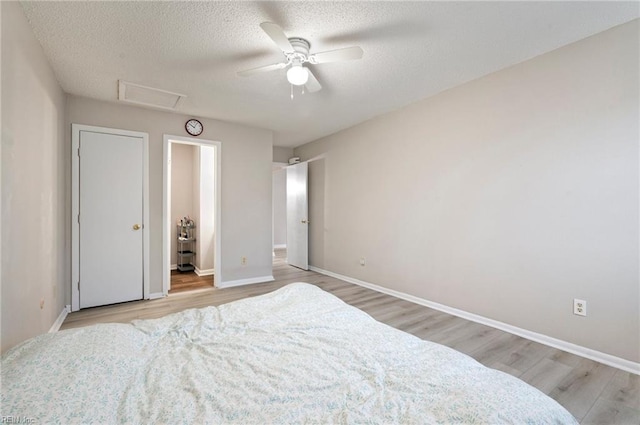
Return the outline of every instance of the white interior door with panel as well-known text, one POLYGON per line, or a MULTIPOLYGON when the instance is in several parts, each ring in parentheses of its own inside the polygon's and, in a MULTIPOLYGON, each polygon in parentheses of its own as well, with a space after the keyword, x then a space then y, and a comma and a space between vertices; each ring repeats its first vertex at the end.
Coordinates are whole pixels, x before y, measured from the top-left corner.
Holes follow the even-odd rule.
POLYGON ((72 293, 72 309, 92 307, 145 298, 146 287, 145 282, 147 264, 148 238, 146 227, 146 156, 148 139, 145 133, 114 134, 112 129, 79 129, 73 133, 77 158, 73 168, 77 175, 74 179, 74 211, 77 215, 77 223, 74 222, 73 279, 78 284, 72 293))
POLYGON ((300 268, 304 270, 308 270, 308 227, 309 223, 308 216, 308 187, 307 183, 308 175, 308 164, 305 162, 286 167, 287 214, 287 262, 291 265, 300 268))

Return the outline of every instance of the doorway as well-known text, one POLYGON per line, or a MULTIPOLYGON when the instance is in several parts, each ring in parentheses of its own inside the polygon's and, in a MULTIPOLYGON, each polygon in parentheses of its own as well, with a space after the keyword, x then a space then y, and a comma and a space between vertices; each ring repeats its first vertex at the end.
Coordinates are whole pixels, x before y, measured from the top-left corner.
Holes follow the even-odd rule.
POLYGON ((308 162, 302 162, 297 164, 289 165, 286 170, 287 224, 287 262, 291 265, 304 270, 308 270, 308 235, 309 231, 308 208, 308 162))
POLYGON ((274 265, 284 261, 288 264, 308 271, 308 234, 309 230, 308 207, 308 161, 296 164, 273 163, 272 191, 273 219, 273 255, 274 265))
POLYGON ((220 270, 220 185, 221 142, 197 139, 187 137, 164 135, 163 204, 163 294, 167 295, 191 290, 211 288, 221 281, 220 270))

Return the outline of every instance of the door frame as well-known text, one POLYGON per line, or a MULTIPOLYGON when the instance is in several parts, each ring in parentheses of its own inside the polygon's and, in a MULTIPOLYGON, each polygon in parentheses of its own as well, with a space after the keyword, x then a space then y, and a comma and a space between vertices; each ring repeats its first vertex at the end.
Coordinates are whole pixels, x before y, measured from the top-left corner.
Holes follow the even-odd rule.
POLYGON ((149 299, 149 250, 150 246, 149 205, 149 133, 86 125, 72 123, 72 150, 71 185, 72 201, 71 224, 72 249, 71 258, 71 311, 78 311, 80 294, 79 287, 80 253, 79 232, 80 186, 80 161, 79 154, 80 132, 85 131, 116 135, 142 138, 143 142, 143 224, 143 299, 149 299))
POLYGON ((207 146, 215 148, 215 168, 214 221, 214 287, 218 283, 222 282, 221 249, 222 244, 221 209, 221 168, 222 142, 210 140, 164 134, 163 137, 163 188, 162 241, 163 247, 162 270, 162 294, 167 297, 170 284, 170 271, 171 261, 170 242, 171 228, 173 221, 170 215, 170 207, 171 195, 169 192, 169 184, 170 172, 169 153, 170 143, 175 142, 185 144, 199 146, 207 146))

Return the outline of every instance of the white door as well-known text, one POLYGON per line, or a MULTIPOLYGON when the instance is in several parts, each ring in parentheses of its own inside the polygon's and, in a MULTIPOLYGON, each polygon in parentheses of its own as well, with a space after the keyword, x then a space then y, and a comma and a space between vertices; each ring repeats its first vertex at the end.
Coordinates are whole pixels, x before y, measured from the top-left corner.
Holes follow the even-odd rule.
POLYGON ((291 265, 308 271, 308 201, 307 188, 308 164, 304 162, 286 167, 287 180, 286 184, 287 196, 287 262, 291 265))
POLYGON ((121 302, 142 299, 143 295, 143 194, 144 143, 143 138, 87 131, 80 131, 79 146, 79 292, 80 308, 84 308, 121 302))

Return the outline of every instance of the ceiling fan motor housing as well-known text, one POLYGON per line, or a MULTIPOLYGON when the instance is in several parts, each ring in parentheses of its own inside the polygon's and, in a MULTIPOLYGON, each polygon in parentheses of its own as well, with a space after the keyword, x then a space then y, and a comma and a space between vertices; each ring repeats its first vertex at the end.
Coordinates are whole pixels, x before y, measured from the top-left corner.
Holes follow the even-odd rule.
POLYGON ((294 37, 292 37, 288 39, 291 44, 296 52, 301 53, 308 56, 309 51, 310 47, 310 43, 306 40, 302 38, 294 37))
POLYGON ((310 44, 308 41, 302 38, 294 37, 288 39, 290 43, 294 50, 294 52, 286 53, 287 58, 293 63, 295 58, 301 63, 307 62, 309 54, 310 44))

